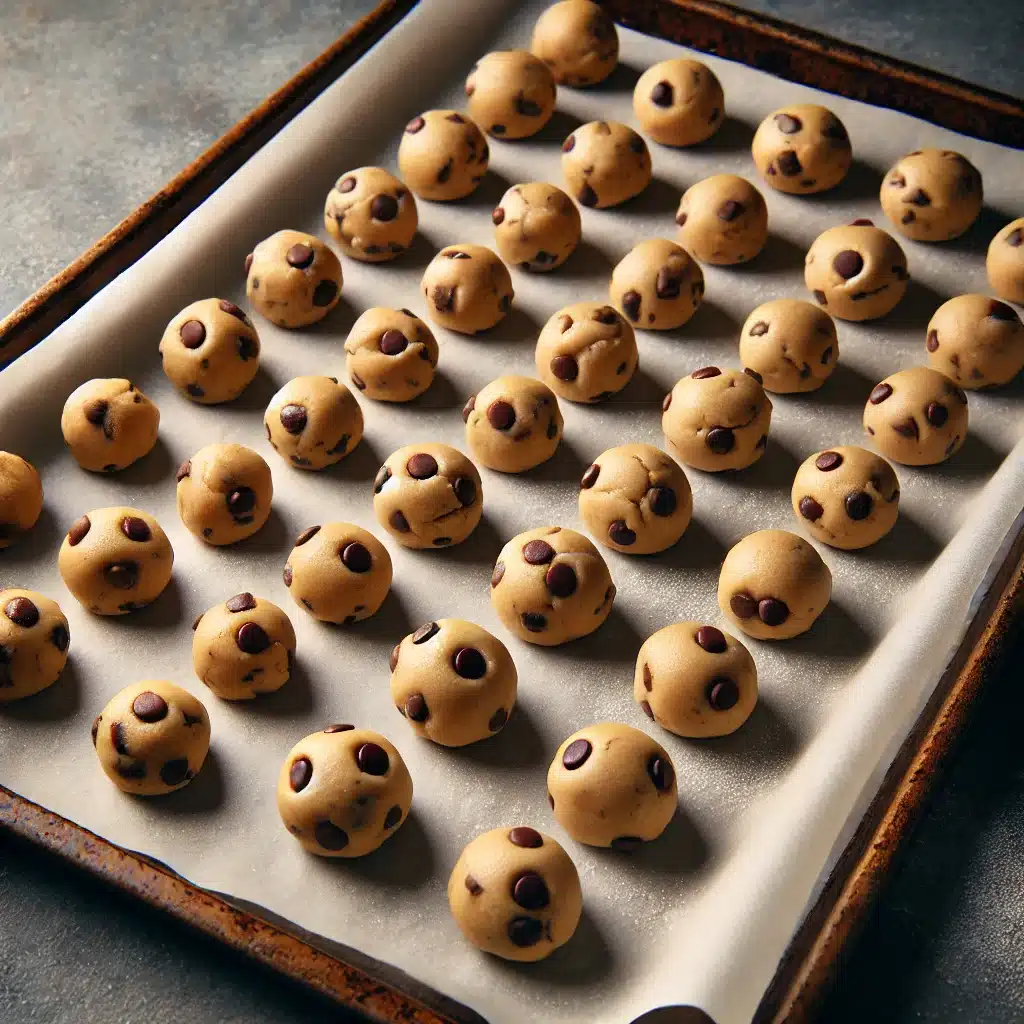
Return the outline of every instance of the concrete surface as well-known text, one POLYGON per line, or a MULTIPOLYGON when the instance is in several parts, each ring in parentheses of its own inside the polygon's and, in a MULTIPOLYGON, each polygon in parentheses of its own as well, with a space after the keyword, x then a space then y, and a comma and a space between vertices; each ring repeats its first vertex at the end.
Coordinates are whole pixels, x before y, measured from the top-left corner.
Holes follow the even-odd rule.
MULTIPOLYGON (((368 0, 0 0, 0 165, 5 215, 0 224, 0 316, 13 307, 138 204, 375 3, 368 0)), ((978 1024, 1024 1020, 1024 757, 1017 731, 1024 714, 1024 644, 1019 644, 1009 669, 991 685, 952 766, 885 891, 821 1016, 826 1022, 967 1021, 978 1024)), ((7 1024, 293 1024, 356 1019, 228 951, 38 852, 0 835, 0 1021, 7 1024)), ((1024 94, 1024 6, 1017 0, 936 1, 927 5, 914 0, 746 0, 745 5, 1013 94, 1024 94)))

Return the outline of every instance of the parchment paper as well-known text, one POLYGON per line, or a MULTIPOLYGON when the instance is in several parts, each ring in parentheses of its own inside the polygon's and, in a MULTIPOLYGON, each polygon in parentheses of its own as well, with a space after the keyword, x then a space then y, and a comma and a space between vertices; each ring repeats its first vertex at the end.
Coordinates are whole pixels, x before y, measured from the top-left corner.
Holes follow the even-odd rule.
POLYGON ((717 567, 730 544, 759 527, 799 528, 788 505, 792 475, 805 455, 828 445, 862 443, 861 406, 874 382, 922 359, 926 319, 945 296, 985 288, 983 249, 998 226, 1019 212, 1022 156, 899 115, 815 92, 706 56, 724 84, 729 118, 715 140, 682 153, 652 146, 656 179, 641 197, 619 210, 583 212, 585 243, 563 269, 545 277, 513 272, 517 298, 509 318, 485 337, 470 340, 439 330, 442 372, 424 399, 404 408, 364 402, 366 440, 340 467, 317 475, 291 469, 268 448, 260 419, 275 388, 300 372, 344 375, 343 340, 356 314, 374 304, 423 310, 418 277, 437 248, 460 240, 493 244, 490 211, 510 182, 560 179, 559 142, 581 119, 632 119, 630 97, 639 70, 682 49, 621 30, 623 65, 601 89, 560 92, 558 115, 537 140, 492 144, 492 171, 475 196, 455 205, 420 204, 422 235, 411 253, 389 266, 346 265, 342 305, 317 328, 287 333, 257 319, 265 350, 261 375, 234 405, 204 409, 175 396, 160 372, 156 346, 164 325, 187 302, 213 294, 243 302, 242 260, 257 240, 286 225, 322 233, 321 202, 342 171, 377 161, 389 166, 405 120, 428 106, 461 105, 461 81, 475 59, 492 48, 525 45, 542 2, 424 0, 408 18, 164 241, 47 340, 0 374, 0 446, 24 453, 43 472, 47 510, 32 536, 0 560, 0 579, 57 597, 72 623, 72 658, 63 680, 41 696, 0 711, 0 783, 118 843, 159 859, 189 879, 400 969, 495 1021, 626 1021, 660 1005, 697 1003, 722 1024, 749 1019, 794 929, 963 633, 973 595, 1024 501, 1024 403, 1019 382, 998 393, 971 395, 969 441, 948 465, 900 470, 901 518, 890 538, 860 554, 821 549, 835 579, 834 601, 810 634, 784 644, 749 642, 760 671, 762 700, 744 729, 726 739, 691 743, 659 731, 632 701, 635 651, 650 632, 682 617, 717 622, 717 567), (386 540, 395 564, 395 591, 377 617, 349 630, 321 626, 293 604, 280 577, 294 535, 311 523, 344 518, 374 529, 370 480, 388 452, 417 438, 463 445, 462 400, 500 372, 533 373, 533 340, 551 312, 583 297, 605 300, 609 269, 638 239, 671 234, 679 192, 713 171, 755 174, 748 151, 754 125, 779 104, 809 100, 828 103, 849 127, 859 161, 836 194, 800 199, 765 190, 773 233, 766 252, 746 268, 705 268, 708 301, 689 325, 665 335, 639 331, 640 371, 623 395, 595 409, 563 404, 567 438, 550 464, 520 479, 484 472, 485 520, 467 544, 441 552, 409 552, 386 540), (630 439, 661 445, 659 400, 679 376, 705 364, 737 365, 738 327, 755 304, 779 295, 803 296, 802 255, 821 229, 862 216, 876 217, 878 176, 901 154, 929 144, 962 150, 984 173, 988 210, 967 239, 937 248, 905 242, 914 281, 899 309, 878 324, 839 324, 842 362, 818 394, 776 398, 769 448, 755 469, 714 477, 691 471, 696 518, 678 547, 654 559, 605 554, 620 592, 613 617, 591 638, 552 651, 523 645, 504 633, 487 600, 490 566, 504 539, 547 522, 577 527, 577 478, 600 450, 630 439), (563 839, 581 870, 586 915, 573 942, 543 965, 517 967, 480 955, 462 941, 445 905, 446 878, 462 846, 483 829, 528 822, 563 839), (300 736, 340 719, 382 730, 399 745, 415 779, 414 813, 378 854, 354 863, 306 856, 278 822, 273 790, 282 757, 300 736), (592 720, 619 719, 656 735, 676 760, 681 811, 662 839, 632 857, 575 845, 554 824, 545 799, 545 768, 561 738, 592 720), (413 737, 389 700, 387 656, 394 642, 420 622, 442 616, 468 617, 495 631, 512 649, 521 677, 519 710, 501 736, 467 750, 445 750, 413 737), (214 725, 211 758, 194 784, 167 799, 132 799, 112 788, 94 761, 88 723, 116 690, 143 676, 177 680, 205 699, 214 725), (89 616, 66 591, 55 567, 59 540, 74 518, 93 507, 125 503, 155 512, 171 538, 177 557, 172 587, 151 609, 116 621, 89 616), (205 608, 247 588, 280 603, 292 615, 300 643, 297 676, 277 696, 244 706, 218 702, 191 673, 189 623, 205 608), (207 549, 184 530, 174 510, 176 465, 214 439, 244 442, 266 456, 275 478, 275 513, 257 537, 232 549, 207 549), (57 421, 65 396, 85 378, 118 374, 133 378, 162 408, 161 442, 143 462, 112 479, 83 473, 63 453, 57 421))

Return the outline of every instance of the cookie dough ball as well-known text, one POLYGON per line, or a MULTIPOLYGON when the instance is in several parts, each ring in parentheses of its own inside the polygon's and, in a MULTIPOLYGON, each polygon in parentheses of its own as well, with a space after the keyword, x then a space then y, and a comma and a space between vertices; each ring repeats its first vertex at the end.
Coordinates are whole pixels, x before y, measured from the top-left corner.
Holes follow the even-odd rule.
POLYGON ((567 738, 559 748, 549 768, 547 779, 549 798, 555 818, 573 839, 584 844, 629 852, 658 837, 668 825, 677 810, 677 787, 674 767, 666 749, 642 732, 622 723, 604 722, 588 726, 567 738))
POLYGON ((166 328, 159 345, 165 374, 184 395, 200 404, 218 404, 236 399, 254 378, 259 368, 261 347, 257 332, 245 313, 235 304, 227 300, 212 298, 192 303, 175 316, 166 328))
POLYGON ((197 537, 214 546, 223 546, 238 542, 258 532, 266 522, 270 513, 273 488, 270 467, 257 453, 242 445, 217 443, 203 447, 177 471, 177 510, 184 525, 197 537))
POLYGON ((647 69, 637 81, 633 95, 633 110, 645 134, 658 143, 670 146, 691 146, 709 139, 722 125, 724 118, 724 96, 720 82, 711 69, 699 61, 686 58, 677 58, 660 62, 647 69))
POLYGON ((851 321, 863 321, 879 318, 890 312, 904 295, 910 278, 905 253, 893 237, 877 228, 868 220, 858 220, 850 224, 827 229, 813 242, 805 260, 805 283, 819 305, 825 307, 832 316, 851 321))
POLYGON ((918 366, 899 371, 883 380, 872 390, 865 408, 863 420, 865 430, 882 454, 893 461, 906 465, 930 465, 945 461, 960 448, 966 438, 968 426, 968 403, 966 394, 956 383, 940 372, 928 367, 918 366))
POLYGON ((343 174, 328 195, 324 212, 325 227, 338 243, 344 254, 359 261, 375 263, 392 260, 410 247, 418 226, 418 216, 414 197, 401 181, 381 167, 361 167, 343 174))
POLYGON ((58 567, 65 584, 76 599, 93 613, 104 615, 120 615, 143 608, 157 599, 170 581, 174 557, 168 538, 154 517, 147 513, 130 507, 109 507, 91 511, 74 522, 63 541, 58 557, 58 567))
POLYGON ((730 174, 717 174, 697 182, 682 195, 675 220, 679 228, 678 236, 683 246, 699 261, 716 265, 734 265, 750 261, 762 250, 768 238, 768 215, 766 203, 760 191, 744 178, 730 174))
POLYGON ((973 389, 1009 383, 1024 367, 1024 325, 1015 310, 1003 302, 978 294, 968 294, 951 298, 936 310, 928 326, 926 341, 929 365, 952 379, 964 388, 973 389))
POLYGON ((318 620, 346 625, 368 618, 377 612, 389 592, 393 575, 391 558, 386 549, 374 535, 352 523, 334 522, 308 528, 298 536, 283 571, 283 579, 293 599, 318 620))
POLYGON ((411 401, 427 390, 433 381, 439 357, 438 345, 429 327, 410 310, 374 307, 365 311, 355 322, 345 342, 346 366, 353 385, 367 397, 378 401, 393 402, 411 401))
POLYGON ((690 486, 683 470, 661 450, 647 444, 625 444, 604 451, 585 472, 580 483, 579 508, 580 516, 594 537, 605 546, 626 554, 649 554, 663 551, 676 543, 688 527, 692 512, 692 495, 690 486))
POLYGON ((756 664, 745 646, 732 636, 713 626, 694 621, 683 621, 661 628, 644 642, 638 655, 634 677, 634 697, 648 717, 669 731, 686 738, 707 738, 727 735, 737 730, 749 717, 758 700, 756 664))
POLYGON ((652 174, 651 156, 642 137, 626 125, 612 121, 594 121, 582 125, 566 138, 562 146, 562 170, 569 191, 583 206, 601 208, 616 206, 638 195, 650 182, 652 174))
POLYGON ((793 194, 819 193, 834 188, 844 179, 852 163, 852 148, 847 130, 839 118, 825 107, 811 104, 797 104, 782 108, 767 116, 758 127, 752 143, 753 160, 766 183, 781 192, 793 194))
POLYGON ((783 298, 768 301, 754 309, 748 317, 741 330, 739 350, 740 359, 746 371, 756 374, 766 391, 783 394, 816 391, 833 373, 839 359, 839 346, 835 323, 826 311, 805 300, 783 298))
POLYGON ((67 663, 70 635, 67 619, 56 602, 34 591, 17 588, 0 589, 0 704, 31 696, 47 688, 57 680, 67 663))
POLYGON ((476 461, 490 469, 507 473, 522 473, 548 460, 555 452, 562 437, 563 421, 555 395, 546 385, 532 378, 512 375, 497 378, 468 400, 463 410, 468 445, 476 461))
POLYGON ((398 150, 398 165, 405 184, 420 198, 436 201, 451 201, 466 197, 476 189, 486 174, 489 162, 489 146, 478 126, 469 117, 454 110, 429 110, 411 120, 406 126, 398 150))
POLYGON ((684 249, 667 239, 657 238, 638 243, 614 268, 609 289, 609 300, 636 326, 654 330, 674 329, 687 322, 700 306, 704 293, 704 278, 700 267, 684 249))
POLYGON ((543 527, 520 534, 507 543, 500 552, 491 577, 491 601, 504 626, 522 641, 542 646, 555 646, 589 634, 598 628, 610 614, 616 591, 606 564, 598 551, 588 539, 575 531, 558 527, 543 527))
POLYGON ((758 379, 748 373, 708 366, 696 370, 679 380, 663 402, 662 426, 670 453, 686 465, 708 472, 745 469, 760 459, 766 447, 773 406, 758 379))
POLYGON ((881 208, 897 230, 908 238, 920 241, 945 241, 962 235, 977 219, 983 205, 983 190, 980 172, 961 154, 948 150, 927 149, 916 151, 900 159, 885 176, 880 191, 881 208))
POLYGON ((832 578, 829 570, 816 551, 806 540, 788 531, 762 530, 746 536, 729 551, 722 565, 718 588, 718 603, 723 613, 742 631, 755 638, 769 640, 789 639, 807 631, 826 607, 831 597, 832 578))
POLYGON ((415 549, 445 547, 461 543, 473 532, 482 517, 483 491, 479 474, 474 464, 457 449, 444 444, 424 443, 404 447, 393 453, 380 468, 374 482, 374 512, 379 523, 403 546, 415 549))
POLYGON ((615 25, 610 16, 596 3, 586 0, 563 0, 546 9, 535 24, 530 50, 549 67, 557 83, 569 86, 589 86, 601 82, 611 74, 618 62, 619 42, 615 25))
POLYGON ((260 314, 278 326, 286 328, 298 328, 321 321, 339 301, 343 282, 342 268, 336 254, 323 242, 314 236, 291 230, 282 230, 260 242, 245 260, 247 298, 260 314))
POLYGON ((150 452, 156 443, 160 418, 159 410, 142 392, 126 379, 92 379, 78 387, 67 399, 60 419, 64 441, 81 468, 94 472, 114 472, 125 468, 150 452))
POLYGON ((511 50, 488 53, 478 61, 467 78, 465 85, 469 112, 476 123, 493 136, 504 139, 520 139, 534 135, 547 123, 555 109, 556 87, 552 72, 544 62, 527 51, 511 50))
POLYGON ((43 492, 40 477, 34 466, 26 460, 10 452, 0 451, 0 551, 8 547, 22 534, 31 529, 37 521, 43 506, 43 492))
POLYGON ((471 244, 457 244, 442 249, 426 268, 421 283, 421 288, 431 319, 437 324, 462 334, 473 334, 491 328, 503 319, 510 309, 514 294, 509 272, 503 262, 488 248, 471 244))
POLYGON ((391 674, 390 693, 396 707, 418 735, 447 747, 464 746, 492 736, 504 727, 515 705, 517 689, 517 672, 509 651, 499 640, 476 624, 458 619, 443 619, 426 623, 395 646, 390 657, 391 674))
POLYGON ((1024 304, 1024 216, 1010 223, 997 233, 988 247, 986 266, 988 279, 993 291, 1003 299, 1020 304, 1024 304))
POLYGON ((628 383, 637 369, 639 358, 635 335, 632 327, 614 307, 592 302, 581 302, 562 308, 549 319, 539 335, 535 353, 535 359, 538 375, 556 395, 574 402, 593 403, 604 401, 623 389, 628 383))
POLYGON ((561 265, 577 247, 581 238, 581 220, 578 208, 563 191, 547 183, 533 182, 515 185, 508 189, 492 213, 492 221, 495 226, 495 241, 498 252, 505 262, 528 271, 547 272, 561 265))
POLYGON ((481 950, 511 961, 530 962, 542 960, 572 937, 582 913, 582 895, 577 871, 570 857, 554 839, 528 826, 495 829, 478 836, 463 851, 448 882, 448 901, 454 919, 467 940, 481 950))
POLYGON ((792 488, 792 504, 795 513, 812 537, 830 546, 846 550, 856 550, 870 546, 890 532, 897 520, 900 490, 895 471, 884 459, 860 447, 844 446, 812 454, 798 469, 792 488))
POLYGON ((193 668, 198 678, 220 698, 233 701, 246 700, 279 690, 289 680, 296 647, 296 637, 289 617, 276 605, 245 591, 206 611, 195 622, 192 649, 193 668))
POLYGON ((182 788, 198 774, 208 754, 211 733, 209 716, 203 704, 187 691, 168 681, 145 680, 124 688, 112 698, 92 724, 92 738, 102 769, 115 786, 125 792, 143 796, 162 795, 182 788))
POLYGON ((360 857, 375 850, 397 831, 409 812, 413 793, 413 781, 399 752, 383 735, 348 724, 334 724, 319 732, 308 735, 292 748, 282 766, 277 789, 277 805, 283 823, 308 852, 327 857, 360 857))
POLYGON ((264 423, 268 441, 278 454, 297 468, 321 470, 342 460, 359 444, 363 434, 363 417, 359 406, 349 389, 334 377, 318 376, 295 377, 282 387, 271 400, 265 414, 264 423))

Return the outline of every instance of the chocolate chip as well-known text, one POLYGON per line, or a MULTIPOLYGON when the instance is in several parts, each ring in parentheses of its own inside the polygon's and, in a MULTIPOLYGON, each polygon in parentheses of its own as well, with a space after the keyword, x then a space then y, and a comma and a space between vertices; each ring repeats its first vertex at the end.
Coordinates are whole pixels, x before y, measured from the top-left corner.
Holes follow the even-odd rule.
POLYGON ((916 215, 913 211, 909 210, 902 215, 901 220, 901 224, 906 225, 915 222, 916 219, 916 215))
POLYGON ((629 290, 622 295, 620 303, 627 317, 634 322, 638 322, 641 310, 642 300, 640 293, 634 290, 629 290))
POLYGON ((356 753, 356 762, 361 772, 375 776, 382 776, 388 773, 390 762, 388 754, 384 748, 373 742, 362 743, 356 753))
POLYGON ((690 376, 695 379, 707 379, 719 376, 721 372, 719 368, 715 366, 705 366, 692 372, 690 376))
POLYGON ((522 948, 533 946, 539 942, 543 936, 543 927, 542 922, 534 918, 518 916, 510 920, 507 929, 507 933, 510 940, 515 946, 522 948))
POLYGON ((245 516, 252 512, 256 505, 256 495, 252 488, 243 485, 228 493, 225 498, 228 509, 234 518, 245 516))
POLYGON ((424 128, 426 122, 422 116, 418 116, 408 122, 405 128, 405 132, 409 134, 416 134, 424 128))
POLYGON ((371 217, 377 221, 386 222, 394 220, 397 216, 399 211, 399 205, 397 200, 393 196, 385 194, 379 194, 372 199, 370 206, 371 217))
POLYGON ((744 210, 744 205, 740 202, 730 199, 722 203, 717 212, 718 218, 727 222, 731 222, 740 216, 744 210))
POLYGON ((675 223, 679 226, 684 226, 687 220, 687 213, 683 212, 678 212, 675 218, 675 223))
POLYGON ((570 565, 563 563, 557 563, 550 568, 545 575, 545 583, 548 590, 554 597, 565 598, 570 596, 576 591, 578 583, 575 571, 570 565))
POLYGON ((579 367, 576 359, 570 355, 559 355, 552 359, 550 365, 551 371, 556 378, 563 381, 570 382, 577 380, 579 372, 579 367))
POLYGON ((632 836, 621 836, 612 840, 610 847, 616 851, 630 853, 634 852, 642 846, 644 842, 643 838, 632 836))
POLYGON ((356 373, 350 371, 350 377, 353 383, 358 390, 365 390, 366 386, 365 381, 356 373))
POLYGON ((559 432, 559 427, 553 418, 549 423, 546 429, 546 437, 550 440, 555 438, 559 432))
POLYGON ((383 824, 385 830, 390 830, 397 826, 401 820, 402 816, 402 808, 398 805, 393 805, 386 813, 383 824))
POLYGON ((759 601, 757 607, 758 616, 764 624, 773 627, 781 625, 789 616, 789 609, 785 602, 779 599, 769 597, 759 601))
POLYGON ((430 713, 425 696, 419 692, 410 696, 405 703, 405 716, 412 721, 419 723, 424 723, 429 717, 430 713))
POLYGON ((431 639, 438 633, 440 628, 437 622, 432 621, 420 626, 412 635, 412 643, 418 645, 426 642, 431 639))
POLYGON ((456 672, 460 677, 468 679, 480 679, 487 673, 487 663, 483 654, 478 649, 466 647, 458 649, 452 659, 452 664, 456 672))
POLYGON ((283 570, 282 576, 284 582, 287 587, 291 587, 293 580, 293 571, 290 565, 286 564, 283 570))
POLYGON ((1024 229, 1020 228, 1016 228, 1008 234, 1005 240, 1006 244, 1013 248, 1020 247, 1024 242, 1024 229))
POLYGON ((280 411, 279 417, 281 424, 287 432, 293 435, 299 435, 307 425, 308 419, 307 412, 304 406, 297 404, 287 404, 280 411))
MULTIPOLYGON (((191 460, 189 459, 181 464, 176 473, 176 482, 180 483, 184 479, 189 477, 191 473, 191 460)), ((85 530, 88 531, 88 525, 85 530)), ((87 521, 87 517, 84 517, 87 521)))
POLYGON ((471 895, 476 896, 484 892, 484 888, 476 879, 469 875, 467 875, 464 880, 464 885, 471 895))
POLYGON ((492 210, 492 223, 496 226, 500 225, 505 220, 505 211, 500 205, 492 210))
POLYGON ((570 134, 563 142, 561 148, 563 153, 567 153, 573 150, 576 140, 574 135, 570 134))
POLYGON ((548 889, 542 877, 536 872, 528 871, 520 874, 513 883, 512 896, 515 903, 524 909, 533 910, 541 909, 549 905, 550 899, 548 889))
POLYGON ((722 631, 712 626, 700 626, 695 635, 695 641, 705 652, 716 654, 725 652, 727 648, 726 638, 722 631))
POLYGON ((499 561, 496 564, 492 572, 491 583, 491 587, 493 588, 498 586, 502 579, 505 571, 505 567, 503 562, 499 561))
POLYGON ((674 769, 669 761, 657 754, 652 754, 647 763, 647 773, 658 792, 664 792, 670 789, 674 781, 674 769))
POLYGON ((131 589, 138 583, 139 567, 136 562, 124 560, 108 564, 102 571, 102 575, 108 584, 118 589, 131 589))
POLYGON ((682 277, 679 272, 674 272, 668 267, 662 267, 658 273, 655 285, 656 297, 664 300, 678 298, 680 294, 682 277))
POLYGON ((354 725, 345 723, 335 723, 329 725, 321 731, 326 734, 335 734, 354 730, 354 725))
POLYGON ((357 541, 346 543, 340 553, 341 561, 350 572, 361 574, 371 570, 373 562, 372 555, 365 545, 357 541))
POLYGON ((636 542, 636 533, 628 527, 624 520, 615 520, 609 525, 608 532, 609 538, 612 542, 621 546, 630 546, 636 542))
POLYGON ((863 491, 859 491, 849 495, 845 499, 844 504, 848 517, 855 521, 864 520, 870 515, 873 507, 873 500, 870 495, 863 491))
POLYGON ((185 322, 180 328, 179 335, 183 345, 188 349, 193 350, 201 346, 204 342, 206 338, 206 329, 202 322, 192 319, 185 322))
POLYGON ((298 547, 304 545, 316 535, 322 528, 318 525, 314 525, 306 529, 299 534, 294 543, 294 547, 298 547))
POLYGON ((509 429, 516 423, 516 415, 513 406, 508 402, 501 400, 496 400, 487 408, 487 418, 491 426, 497 430, 504 431, 509 429))
POLYGON ((710 681, 706 689, 706 699, 714 711, 726 711, 735 706, 739 699, 739 687, 735 681, 726 677, 716 677, 710 681))
POLYGON ((789 135, 794 134, 800 131, 802 127, 802 121, 798 117, 785 113, 775 114, 774 120, 780 132, 789 135))
POLYGON ((891 385, 883 382, 875 386, 869 397, 869 402, 874 405, 880 404, 890 397, 893 393, 893 389, 891 385))
POLYGON ((153 723, 163 720, 169 712, 168 704, 163 697, 151 691, 144 691, 135 698, 132 705, 133 714, 141 721, 148 723, 153 723))
POLYGON ((751 618, 757 615, 758 608, 758 604, 751 595, 744 593, 739 593, 732 596, 730 600, 730 607, 732 611, 738 618, 745 619, 751 618))
POLYGON ((161 768, 159 774, 162 781, 168 786, 178 786, 189 780, 192 776, 187 758, 176 758, 166 761, 161 768))
POLYGON ((121 531, 125 537, 134 542, 142 543, 150 541, 152 536, 150 527, 145 521, 138 517, 129 516, 123 518, 121 522, 121 531))
POLYGON ((650 667, 647 663, 644 663, 642 671, 642 676, 644 687, 647 692, 651 692, 653 685, 653 676, 650 667))
POLYGON ((654 515, 661 517, 669 517, 676 511, 678 503, 674 489, 664 486, 654 486, 648 492, 648 499, 650 508, 654 515))
POLYGON ((244 271, 247 277, 251 269, 254 258, 254 255, 251 253, 246 256, 244 263, 244 271))
POLYGON ((827 305, 827 298, 825 294, 822 290, 816 289, 812 292, 817 302, 821 305, 827 305))
POLYGON ((338 293, 338 285, 332 280, 324 279, 318 283, 313 293, 312 302, 315 307, 322 308, 332 304, 338 293))
POLYGON ((17 597, 7 602, 4 609, 6 617, 15 624, 23 628, 32 628, 39 622, 40 616, 38 608, 30 599, 23 597, 17 597))
POLYGON ((453 160, 450 158, 441 166, 437 173, 436 178, 437 183, 442 184, 446 183, 450 179, 453 167, 453 160))
POLYGON ((526 630, 532 632, 543 632, 547 627, 547 619, 542 613, 524 612, 520 617, 521 623, 526 630))
POLYGON ((765 335, 769 330, 769 324, 764 321, 757 321, 751 328, 748 333, 751 336, 759 337, 765 335))
POLYGON ((824 510, 821 504, 813 498, 809 496, 804 496, 799 500, 798 507, 801 515, 808 520, 814 522, 821 518, 824 514, 824 510))
POLYGON ((845 280, 849 280, 861 272, 864 266, 864 261, 861 255, 853 250, 842 250, 834 257, 832 265, 836 273, 845 280))
POLYGON ((820 360, 821 365, 827 365, 831 360, 833 353, 833 346, 828 345, 822 353, 820 360))
POLYGON ((406 469, 410 477, 419 480, 430 479, 438 473, 438 463, 434 457, 425 453, 417 453, 410 457, 406 464, 406 469))
POLYGON ((347 193, 353 191, 355 188, 357 183, 355 177, 351 176, 347 176, 339 181, 336 185, 336 190, 342 193, 347 193))
POLYGON ((470 507, 475 503, 477 496, 477 487, 475 481, 470 478, 464 477, 459 477, 454 482, 452 486, 455 494, 463 507, 470 507))
POLYGON ((530 117, 540 116, 542 109, 540 105, 534 101, 526 98, 519 94, 516 98, 514 104, 516 110, 520 115, 530 117))
POLYGON ((592 464, 585 472, 581 480, 581 489, 589 489, 593 487, 597 481, 600 473, 600 466, 596 464, 592 464))
POLYGON ((527 563, 533 565, 539 565, 546 564, 552 561, 555 556, 555 551, 548 543, 542 540, 536 539, 530 541, 523 546, 522 551, 522 556, 527 563))
POLYGON ((578 769, 587 761, 593 750, 592 744, 588 740, 581 738, 570 743, 563 753, 562 758, 563 766, 570 771, 578 769))
POLYGON ((712 427, 705 436, 705 444, 714 454, 721 455, 729 453, 735 446, 735 436, 732 428, 722 427, 712 427))
POLYGON ((919 207, 926 207, 931 205, 931 201, 930 197, 924 190, 919 188, 905 201, 919 207))
POLYGON ((919 438, 919 428, 917 423, 912 415, 904 421, 892 424, 892 429, 901 436, 909 439, 916 440, 919 438))
POLYGON ((87 515, 83 515, 73 523, 67 535, 69 546, 77 546, 85 537, 88 534, 91 527, 91 521, 87 515))
MULTIPOLYGON (((228 611, 234 613, 238 613, 256 608, 257 604, 256 600, 252 594, 247 592, 243 592, 231 598, 225 602, 225 606, 228 611)), ((313 528, 314 531, 319 528, 313 528)))
POLYGON ((70 641, 70 636, 68 628, 63 623, 58 623, 51 631, 49 638, 50 642, 56 649, 62 653, 67 651, 70 641))
POLYGON ((777 157, 777 165, 780 173, 788 177, 797 176, 802 172, 803 168, 796 153, 791 150, 785 150, 777 157))
POLYGON ((330 851, 340 851, 348 845, 349 839, 345 831, 329 821, 319 821, 314 828, 314 837, 319 846, 330 851))
POLYGON ((588 184, 584 184, 580 190, 577 197, 580 204, 586 207, 596 207, 598 203, 598 196, 594 189, 588 184))
POLYGON ((932 425, 936 427, 941 427, 947 422, 949 414, 946 406, 938 402, 933 401, 926 406, 925 414, 927 421, 932 425))
POLYGON ((383 333, 378 343, 379 350, 384 354, 390 356, 396 356, 405 350, 408 345, 408 341, 403 333, 395 329, 389 329, 383 333))
POLYGON ((104 400, 95 400, 88 403, 84 406, 83 411, 86 420, 93 426, 103 426, 107 414, 109 410, 109 403, 104 400))
POLYGON ((543 847, 543 838, 537 830, 527 826, 520 826, 511 829, 508 834, 508 838, 511 843, 517 847, 534 849, 543 847))
POLYGON ((399 510, 395 510, 389 517, 389 524, 398 532, 403 533, 410 532, 410 525, 404 513, 399 510))
POLYGON ((289 770, 289 781, 291 789, 295 792, 301 792, 308 785, 312 778, 313 770, 312 764, 309 758, 303 756, 296 759, 292 764, 289 770))
POLYGON ((818 456, 815 462, 816 468, 823 472, 829 472, 838 468, 844 462, 843 457, 840 453, 833 451, 825 451, 818 456))
POLYGON ((244 653, 252 655, 260 654, 271 646, 270 638, 264 629, 256 623, 246 622, 236 631, 236 644, 244 653))
POLYGON ((491 717, 488 722, 489 731, 493 733, 499 731, 507 723, 508 717, 508 712, 503 708, 498 708, 491 717))
POLYGON ((297 269, 304 269, 310 266, 314 260, 315 254, 312 247, 303 243, 297 243, 289 248, 286 254, 286 260, 289 265, 297 269))

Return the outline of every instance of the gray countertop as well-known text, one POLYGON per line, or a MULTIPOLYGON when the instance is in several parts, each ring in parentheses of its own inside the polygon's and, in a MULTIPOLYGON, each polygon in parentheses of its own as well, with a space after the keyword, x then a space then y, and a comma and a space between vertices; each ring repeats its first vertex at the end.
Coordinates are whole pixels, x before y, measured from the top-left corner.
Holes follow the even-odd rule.
MULTIPOLYGON (((0 224, 0 316, 9 311, 158 188, 374 4, 376 0, 52 0, 0 0, 0 149, 5 215, 0 224)), ((1024 759, 1016 725, 1024 715, 1020 675, 1024 645, 1018 644, 1011 667, 989 686, 964 742, 852 954, 822 1016, 829 1021, 899 1020, 996 1022, 1024 1019, 1024 903, 1024 759)), ((275 1024, 352 1019, 323 1001, 81 874, 0 834, 0 1020, 8 1024, 160 1024, 185 1021, 275 1024)), ((926 6, 915 0, 748 0, 743 5, 1015 95, 1024 94, 1024 5, 1018 0, 934 1, 926 6)))

